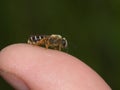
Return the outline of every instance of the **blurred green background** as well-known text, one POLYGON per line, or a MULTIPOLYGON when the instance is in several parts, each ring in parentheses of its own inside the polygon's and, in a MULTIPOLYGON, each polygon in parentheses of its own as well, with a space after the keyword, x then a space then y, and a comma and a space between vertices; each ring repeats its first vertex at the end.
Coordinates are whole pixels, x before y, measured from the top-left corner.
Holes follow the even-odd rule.
MULTIPOLYGON (((1 20, 0 29, 0 50, 8 45, 16 43, 25 43, 30 35, 37 34, 59 34, 66 37, 68 41, 69 44, 68 49, 68 53, 80 59, 91 67, 104 78, 105 81, 111 86, 113 90, 120 90, 119 83, 120 85, 120 55, 119 57, 120 51, 120 1, 118 0, 32 0, 1 0, 0 3, 0 22, 1 20)), ((13 90, 1 77, 0 80, 0 89, 3 90, 13 90)))

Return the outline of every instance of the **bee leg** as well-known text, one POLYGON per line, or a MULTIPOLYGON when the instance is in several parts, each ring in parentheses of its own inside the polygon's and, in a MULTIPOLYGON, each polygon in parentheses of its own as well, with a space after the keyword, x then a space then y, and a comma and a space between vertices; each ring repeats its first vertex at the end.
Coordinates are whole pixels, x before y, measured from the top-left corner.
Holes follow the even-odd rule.
POLYGON ((49 46, 49 45, 47 43, 45 46, 47 50, 49 46))
POLYGON ((61 51, 61 45, 59 45, 59 51, 61 51))
POLYGON ((59 50, 58 47, 54 47, 53 49, 55 50, 59 50))

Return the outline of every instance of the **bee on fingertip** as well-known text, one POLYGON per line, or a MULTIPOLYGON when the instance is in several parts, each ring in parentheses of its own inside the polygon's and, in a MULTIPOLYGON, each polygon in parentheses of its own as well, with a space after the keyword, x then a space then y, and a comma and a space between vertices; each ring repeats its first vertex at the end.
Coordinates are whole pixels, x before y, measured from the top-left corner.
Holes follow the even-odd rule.
POLYGON ((66 39, 67 38, 62 37, 61 35, 53 34, 51 35, 36 35, 30 36, 27 42, 28 44, 35 45, 47 48, 47 49, 50 48, 57 50, 67 49, 66 48, 68 47, 68 43, 66 39))

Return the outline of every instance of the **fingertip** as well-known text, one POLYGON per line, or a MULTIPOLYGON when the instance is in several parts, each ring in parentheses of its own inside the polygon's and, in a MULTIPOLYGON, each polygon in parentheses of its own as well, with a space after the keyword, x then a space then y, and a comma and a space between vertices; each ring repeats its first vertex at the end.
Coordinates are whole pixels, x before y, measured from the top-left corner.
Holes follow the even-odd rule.
MULTIPOLYGON (((34 84, 37 85, 35 88, 39 87, 41 85, 39 85, 43 80, 43 76, 47 76, 46 75, 49 76, 47 73, 52 73, 50 72, 56 68, 58 64, 62 63, 63 60, 67 60, 66 55, 68 55, 64 53, 56 50, 52 50, 44 48, 43 48, 36 46, 25 44, 15 44, 8 46, 1 51, 0 54, 0 69, 5 72, 10 73, 17 76, 17 77, 21 77, 21 79, 25 81, 28 85, 28 86, 32 86, 34 81, 34 84), (43 72, 46 72, 45 75, 43 74, 43 72), (38 74, 38 78, 36 78, 37 76, 38 74), (35 81, 39 81, 37 82, 36 83, 35 81), (41 76, 39 75, 40 73, 41 75, 41 76)), ((7 78, 8 79, 4 78, 9 82, 14 81, 16 79, 12 80, 7 78)), ((8 77, 13 75, 10 75, 6 77, 8 77)), ((6 76, 6 75, 4 76, 5 78, 6 76)), ((11 85, 15 86, 13 84, 11 85)), ((11 82, 13 83, 15 82, 11 82)), ((36 89, 32 89, 34 90, 36 89)))
POLYGON ((99 89, 97 90, 111 90, 109 86, 105 83, 103 79, 90 68, 85 64, 76 58, 68 54, 64 53, 60 51, 43 48, 36 46, 25 44, 13 44, 15 45, 11 45, 3 49, 0 53, 0 69, 14 74, 21 78, 28 85, 31 90, 40 90, 41 88, 44 90, 59 90, 61 88, 65 90, 78 90, 81 88, 85 89, 94 90, 97 86, 99 89))

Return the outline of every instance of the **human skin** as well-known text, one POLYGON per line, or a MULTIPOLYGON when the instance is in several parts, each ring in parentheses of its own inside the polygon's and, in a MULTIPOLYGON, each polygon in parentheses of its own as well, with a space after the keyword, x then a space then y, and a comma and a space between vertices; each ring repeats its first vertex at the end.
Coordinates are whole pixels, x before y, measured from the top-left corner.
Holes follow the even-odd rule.
POLYGON ((8 46, 7 47, 0 51, 0 73, 3 78, 8 82, 17 90, 111 90, 111 89, 103 79, 93 70, 90 67, 85 64, 80 60, 70 55, 63 52, 57 50, 53 50, 39 47, 40 46, 36 46, 25 44, 16 44, 8 46))

